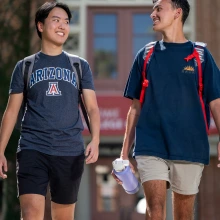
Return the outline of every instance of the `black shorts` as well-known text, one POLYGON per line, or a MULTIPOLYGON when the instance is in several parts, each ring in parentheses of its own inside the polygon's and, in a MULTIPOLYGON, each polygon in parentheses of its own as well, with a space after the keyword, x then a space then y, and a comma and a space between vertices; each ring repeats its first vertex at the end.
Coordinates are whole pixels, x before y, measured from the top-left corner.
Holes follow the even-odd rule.
POLYGON ((33 150, 21 150, 17 155, 17 178, 18 196, 25 194, 38 194, 46 196, 48 183, 49 183, 51 195, 51 200, 56 203, 61 204, 72 204, 76 202, 77 198, 82 175, 84 168, 84 162, 85 158, 84 154, 79 156, 53 156, 49 155, 33 150))

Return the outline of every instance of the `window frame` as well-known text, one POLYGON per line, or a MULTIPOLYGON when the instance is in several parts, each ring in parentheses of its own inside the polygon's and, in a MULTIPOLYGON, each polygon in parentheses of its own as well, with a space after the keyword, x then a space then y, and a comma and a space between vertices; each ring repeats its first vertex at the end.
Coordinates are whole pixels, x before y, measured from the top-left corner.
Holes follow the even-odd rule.
POLYGON ((133 63, 133 46, 132 15, 136 13, 151 13, 153 8, 145 6, 145 8, 141 7, 96 7, 92 6, 87 8, 87 20, 88 24, 87 41, 88 45, 87 50, 87 57, 90 64, 92 70, 94 70, 93 49, 94 35, 93 37, 94 19, 94 15, 99 13, 102 14, 117 14, 117 49, 118 47, 117 54, 117 70, 118 76, 114 79, 94 79, 95 86, 97 92, 105 92, 109 93, 109 92, 117 94, 117 93, 121 94, 124 90, 129 73, 133 63), (123 27, 123 30, 120 28, 123 27))

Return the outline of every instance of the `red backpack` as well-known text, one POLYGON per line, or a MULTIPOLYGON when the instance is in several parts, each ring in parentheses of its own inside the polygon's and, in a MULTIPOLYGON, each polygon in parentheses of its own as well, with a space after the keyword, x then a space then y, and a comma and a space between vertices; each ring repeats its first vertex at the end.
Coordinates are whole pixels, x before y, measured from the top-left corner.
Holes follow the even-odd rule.
MULTIPOLYGON (((191 60, 192 59, 194 59, 197 64, 198 68, 198 93, 202 110, 206 126, 206 130, 208 134, 208 124, 207 120, 206 113, 205 105, 203 99, 203 81, 202 66, 201 64, 203 60, 204 54, 204 49, 206 46, 206 44, 201 42, 194 42, 194 48, 193 53, 186 57, 185 59, 187 62, 191 60)), ((142 71, 142 87, 140 96, 140 100, 141 106, 143 105, 145 93, 147 88, 149 84, 149 82, 147 78, 147 64, 148 66, 155 48, 156 42, 151 42, 145 46, 145 51, 146 57, 145 55, 144 63, 142 71)))

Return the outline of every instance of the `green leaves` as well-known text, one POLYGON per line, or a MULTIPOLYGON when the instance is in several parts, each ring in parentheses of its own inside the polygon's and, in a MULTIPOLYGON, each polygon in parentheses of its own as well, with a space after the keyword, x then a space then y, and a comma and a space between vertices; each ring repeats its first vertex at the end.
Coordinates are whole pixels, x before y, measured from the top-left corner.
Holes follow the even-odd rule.
MULTIPOLYGON (((30 32, 31 10, 30 10, 32 2, 31 0, 1 0, 0 15, 0 74, 0 119, 1 119, 7 104, 9 87, 12 72, 17 62, 22 59, 26 56, 30 54, 30 45, 31 39, 30 32)), ((19 135, 18 131, 14 131, 11 137, 5 153, 8 163, 8 173, 7 171, 8 178, 2 182, 0 189, 0 211, 4 220, 20 219, 19 201, 17 197, 16 176, 16 151, 18 143, 19 135)))

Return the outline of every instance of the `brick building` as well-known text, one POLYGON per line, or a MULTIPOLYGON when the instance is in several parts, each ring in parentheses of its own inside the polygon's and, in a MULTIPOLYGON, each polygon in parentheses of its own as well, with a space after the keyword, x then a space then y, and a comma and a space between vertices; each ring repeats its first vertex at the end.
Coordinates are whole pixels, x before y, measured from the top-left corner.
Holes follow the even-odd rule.
MULTIPOLYGON (((216 147, 218 139, 218 134, 214 135, 210 135, 211 153, 210 151, 211 157, 210 165, 205 168, 203 175, 202 181, 200 187, 200 192, 198 196, 198 212, 199 220, 208 220, 206 219, 214 220, 219 218, 220 212, 218 205, 216 205, 220 203, 220 186, 219 188, 220 170, 216 166, 217 162, 217 158, 216 153, 217 152, 216 147)), ((196 30, 195 37, 196 35, 196 40, 206 42, 208 48, 211 52, 219 67, 220 67, 220 46, 218 42, 220 39, 220 23, 218 22, 220 18, 219 10, 220 8, 220 1, 218 0, 206 1, 208 0, 196 0, 195 7, 196 10, 194 15, 196 22, 196 30)))

